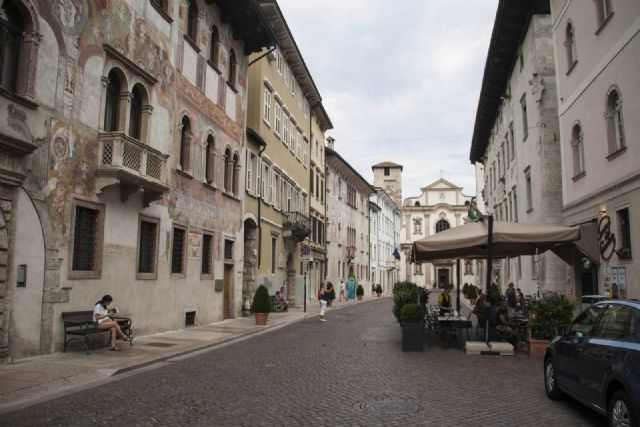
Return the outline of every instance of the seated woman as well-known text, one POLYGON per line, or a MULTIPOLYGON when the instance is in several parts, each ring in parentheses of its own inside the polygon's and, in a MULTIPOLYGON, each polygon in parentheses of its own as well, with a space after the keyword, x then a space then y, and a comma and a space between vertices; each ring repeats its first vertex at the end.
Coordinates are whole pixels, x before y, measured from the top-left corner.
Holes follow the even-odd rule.
POLYGON ((109 318, 109 315, 107 307, 113 300, 110 295, 104 295, 101 300, 96 303, 93 312, 93 318, 94 326, 99 329, 110 330, 111 351, 120 351, 120 348, 116 344, 117 335, 126 341, 129 341, 129 337, 124 334, 117 322, 109 318))
POLYGON ((452 314, 453 311, 450 294, 452 287, 446 286, 443 291, 438 297, 438 307, 440 310, 440 316, 444 316, 447 314, 452 314))

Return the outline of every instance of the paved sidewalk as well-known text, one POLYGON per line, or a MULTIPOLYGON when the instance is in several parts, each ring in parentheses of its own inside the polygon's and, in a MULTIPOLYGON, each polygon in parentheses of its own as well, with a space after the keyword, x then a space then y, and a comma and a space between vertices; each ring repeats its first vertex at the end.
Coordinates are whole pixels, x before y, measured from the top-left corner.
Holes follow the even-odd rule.
MULTIPOLYGON (((181 330, 146 336, 135 337, 133 347, 125 342, 119 342, 120 352, 110 352, 108 346, 89 350, 91 355, 87 355, 77 346, 73 346, 64 353, 56 353, 18 360, 12 363, 0 365, 0 414, 6 413, 73 392, 88 388, 112 376, 159 363, 200 350, 208 349, 255 334, 264 333, 306 318, 319 315, 319 305, 312 302, 304 313, 302 307, 293 307, 284 313, 270 313, 266 326, 256 326, 253 316, 227 320, 211 324, 187 328, 181 330)), ((335 300, 332 309, 337 309, 358 303, 355 299, 348 302, 335 300)), ((364 302, 377 297, 365 297, 364 302)))

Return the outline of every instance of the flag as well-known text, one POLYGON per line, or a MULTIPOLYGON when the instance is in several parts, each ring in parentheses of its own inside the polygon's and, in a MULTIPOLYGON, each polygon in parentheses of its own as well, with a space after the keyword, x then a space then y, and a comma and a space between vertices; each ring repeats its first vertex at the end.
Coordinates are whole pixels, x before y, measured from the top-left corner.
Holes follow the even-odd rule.
POLYGON ((394 248, 394 250, 392 254, 393 256, 396 260, 400 260, 401 257, 400 256, 399 252, 397 248, 394 248))

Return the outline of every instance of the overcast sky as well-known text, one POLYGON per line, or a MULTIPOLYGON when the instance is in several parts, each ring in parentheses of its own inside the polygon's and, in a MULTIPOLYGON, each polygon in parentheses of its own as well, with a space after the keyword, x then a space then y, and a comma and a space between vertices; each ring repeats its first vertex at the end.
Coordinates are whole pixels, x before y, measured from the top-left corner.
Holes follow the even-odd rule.
POLYGON ((371 165, 383 161, 392 161, 403 165, 403 198, 419 195, 421 188, 440 178, 441 170, 444 178, 464 188, 463 192, 468 195, 475 195, 475 171, 468 159, 478 98, 486 56, 498 0, 398 0, 393 2, 378 0, 277 0, 323 98, 323 103, 335 127, 327 133, 336 139, 336 150, 366 178, 372 181, 371 165))

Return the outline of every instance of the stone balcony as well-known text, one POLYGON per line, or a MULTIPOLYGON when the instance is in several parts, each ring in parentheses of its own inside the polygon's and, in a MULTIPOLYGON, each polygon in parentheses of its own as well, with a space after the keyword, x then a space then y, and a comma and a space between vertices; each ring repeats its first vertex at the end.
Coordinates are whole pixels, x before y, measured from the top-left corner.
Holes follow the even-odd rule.
POLYGON ((139 191, 143 191, 145 207, 151 202, 161 198, 168 191, 166 171, 167 155, 120 132, 110 132, 98 134, 99 150, 98 148, 97 187, 98 194, 106 188, 117 184, 120 188, 122 202, 126 201, 129 196, 139 191))
POLYGON ((290 236, 284 236, 287 237, 294 237, 297 241, 301 241, 310 235, 311 232, 310 221, 309 217, 299 212, 284 212, 285 218, 283 225, 283 229, 291 233, 290 236))
POLYGON ((347 259, 351 261, 352 260, 355 258, 356 252, 356 247, 354 246, 348 246, 346 247, 347 251, 347 256, 346 254, 347 259))

